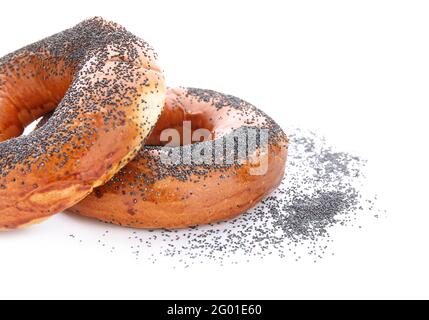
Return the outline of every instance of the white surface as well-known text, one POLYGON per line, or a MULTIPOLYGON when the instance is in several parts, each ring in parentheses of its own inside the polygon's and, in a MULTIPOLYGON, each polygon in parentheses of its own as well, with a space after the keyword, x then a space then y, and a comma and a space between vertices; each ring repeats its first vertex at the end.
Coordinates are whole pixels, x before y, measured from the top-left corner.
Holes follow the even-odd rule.
POLYGON ((245 98, 271 114, 283 125, 296 125, 323 132, 332 143, 369 159, 371 188, 376 190, 389 212, 386 217, 364 225, 362 229, 342 229, 333 235, 335 256, 328 256, 318 262, 274 263, 268 261, 224 267, 208 264, 184 270, 158 264, 151 266, 133 259, 131 255, 119 252, 112 254, 96 245, 81 245, 67 236, 73 229, 89 237, 98 237, 108 226, 60 214, 41 225, 22 231, 0 234, 0 298, 429 298, 428 259, 429 221, 427 175, 428 151, 427 112, 429 101, 429 4, 424 1, 182 1, 59 1, 2 1, 0 22, 2 55, 73 25, 90 16, 98 15, 118 22, 150 42, 158 51, 170 85, 181 85, 215 89, 245 98))

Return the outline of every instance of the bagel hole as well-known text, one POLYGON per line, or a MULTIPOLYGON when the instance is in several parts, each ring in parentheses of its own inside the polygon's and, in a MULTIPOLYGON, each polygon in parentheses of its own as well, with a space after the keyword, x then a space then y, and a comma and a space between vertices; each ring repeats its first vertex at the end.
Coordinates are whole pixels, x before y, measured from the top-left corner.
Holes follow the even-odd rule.
POLYGON ((44 117, 45 116, 42 116, 32 122, 27 126, 26 126, 22 135, 26 136, 35 130, 36 130, 39 124, 40 123, 41 123, 44 117))
POLYGON ((210 118, 201 112, 197 113, 188 113, 182 109, 178 111, 172 111, 167 108, 161 116, 146 143, 149 146, 182 146, 212 140, 214 139, 214 124, 211 118, 210 118))
POLYGON ((1 132, 0 133, 0 142, 6 141, 10 139, 16 138, 22 136, 26 136, 28 135, 35 130, 44 117, 42 116, 33 121, 22 129, 22 127, 16 126, 15 126, 13 131, 9 130, 8 129, 5 133, 1 132))

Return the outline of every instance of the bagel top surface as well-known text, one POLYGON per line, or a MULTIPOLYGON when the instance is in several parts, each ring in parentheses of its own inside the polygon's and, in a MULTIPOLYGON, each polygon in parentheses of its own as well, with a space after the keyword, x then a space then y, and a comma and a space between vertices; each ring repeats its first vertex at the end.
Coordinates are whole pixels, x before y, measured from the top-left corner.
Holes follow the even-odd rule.
POLYGON ((72 28, 19 50, 0 59, 0 229, 15 228, 41 219, 72 206, 91 192, 93 188, 103 184, 134 157, 158 120, 164 104, 166 90, 162 73, 156 63, 156 54, 146 42, 133 35, 117 24, 97 18, 85 21, 72 28), (52 115, 44 126, 26 136, 20 136, 26 125, 54 110, 52 115))

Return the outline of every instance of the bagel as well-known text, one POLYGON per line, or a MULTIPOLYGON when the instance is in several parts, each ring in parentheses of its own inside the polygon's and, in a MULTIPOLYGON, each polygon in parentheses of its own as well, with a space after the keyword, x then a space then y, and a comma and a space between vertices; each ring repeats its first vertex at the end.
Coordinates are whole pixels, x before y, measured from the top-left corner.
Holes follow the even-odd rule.
POLYGON ((40 221, 77 203, 91 193, 94 188, 105 183, 135 156, 160 116, 165 100, 166 90, 163 76, 156 62, 156 55, 150 46, 115 23, 97 17, 85 21, 72 28, 28 46, 0 59, 0 229, 5 230, 21 227, 40 221), (27 125, 52 110, 52 115, 44 126, 26 136, 20 136, 27 125))
POLYGON ((208 90, 178 88, 168 90, 166 104, 160 119, 145 146, 133 160, 109 181, 68 211, 110 223, 128 227, 153 229, 160 228, 182 228, 231 219, 253 207, 279 185, 284 175, 287 154, 288 140, 281 128, 267 115, 248 103, 235 97, 208 90), (192 144, 185 138, 183 121, 189 121, 191 133, 196 133, 202 128, 209 130, 212 138, 192 144), (177 129, 181 133, 179 142, 176 146, 167 144, 161 138, 165 129, 177 129), (262 136, 262 132, 268 132, 268 139, 264 142, 259 136, 259 142, 252 143, 250 137, 255 135, 250 130, 256 130, 257 135, 262 136), (244 154, 236 149, 243 137, 248 152, 244 154), (179 155, 179 162, 165 161, 172 154, 179 155), (185 154, 193 154, 192 162, 184 164, 185 154), (232 163, 225 161, 232 149, 232 163), (234 141, 234 147, 229 151, 227 147, 230 141, 234 141), (210 152, 203 153, 204 148, 210 152))

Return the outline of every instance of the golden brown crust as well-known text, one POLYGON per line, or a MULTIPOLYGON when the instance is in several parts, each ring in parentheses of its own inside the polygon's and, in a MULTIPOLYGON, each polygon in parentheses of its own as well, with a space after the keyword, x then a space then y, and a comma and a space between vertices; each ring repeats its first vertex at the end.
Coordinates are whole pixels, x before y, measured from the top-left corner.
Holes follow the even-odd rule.
POLYGON ((95 18, 83 22, 75 27, 45 39, 0 59, 0 164, 0 229, 13 229, 39 219, 48 217, 73 205, 90 193, 94 188, 103 184, 134 157, 157 121, 164 105, 165 95, 164 79, 156 62, 155 54, 146 42, 134 36, 117 24, 95 18), (44 126, 28 135, 19 137, 26 125, 54 109, 53 114, 44 126))
MULTIPOLYGON (((284 175, 287 152, 287 137, 274 121, 262 112, 240 99, 208 90, 192 89, 170 89, 167 94, 167 102, 161 117, 148 141, 148 145, 141 150, 139 155, 125 167, 111 180, 68 211, 123 226, 139 228, 181 228, 230 219, 250 209, 279 185, 284 175), (268 145, 256 145, 251 153, 244 159, 235 158, 233 164, 197 164, 195 160, 190 164, 181 164, 171 165, 163 163, 160 156, 169 149, 152 146, 161 144, 159 137, 164 128, 173 128, 180 129, 184 120, 192 121, 192 130, 203 127, 211 130, 215 135, 215 140, 203 143, 215 143, 227 138, 238 130, 252 128, 270 130, 268 145), (266 173, 262 175, 254 175, 251 171, 263 163, 268 165, 266 173), (251 156, 262 153, 257 162, 252 161, 251 156)), ((180 146, 172 149, 180 149, 182 153, 188 148, 198 148, 201 143, 197 143, 191 146, 180 146)))

